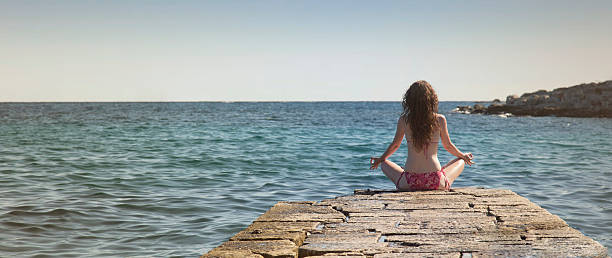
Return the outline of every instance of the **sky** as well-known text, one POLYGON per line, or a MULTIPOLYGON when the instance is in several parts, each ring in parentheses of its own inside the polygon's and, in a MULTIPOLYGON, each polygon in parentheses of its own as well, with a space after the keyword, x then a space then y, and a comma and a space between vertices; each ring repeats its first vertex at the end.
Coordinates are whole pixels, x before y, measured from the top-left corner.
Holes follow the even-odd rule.
POLYGON ((503 99, 508 95, 612 79, 612 1, 340 1, 297 1, 160 1, 20 0, 10 1, 0 0, 0 102, 39 101, 398 101, 413 81, 428 80, 437 92, 441 101, 461 101, 503 99))

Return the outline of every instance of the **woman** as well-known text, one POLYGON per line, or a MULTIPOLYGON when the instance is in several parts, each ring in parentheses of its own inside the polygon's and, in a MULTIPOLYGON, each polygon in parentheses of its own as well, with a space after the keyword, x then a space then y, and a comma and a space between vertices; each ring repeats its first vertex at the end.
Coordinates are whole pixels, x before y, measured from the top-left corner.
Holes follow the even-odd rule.
POLYGON ((380 164, 384 174, 395 183, 398 190, 427 190, 444 189, 449 190, 451 185, 463 170, 466 163, 470 165, 474 164, 472 153, 463 153, 451 142, 448 131, 446 119, 442 114, 437 114, 438 104, 437 95, 429 83, 421 80, 413 83, 405 93, 402 104, 404 110, 398 121, 395 136, 392 142, 381 157, 372 157, 370 161, 371 165, 370 169, 376 169, 380 164), (405 135, 408 143, 408 155, 404 169, 387 159, 399 148, 405 135), (457 158, 442 167, 437 157, 438 144, 440 140, 446 150, 457 158))

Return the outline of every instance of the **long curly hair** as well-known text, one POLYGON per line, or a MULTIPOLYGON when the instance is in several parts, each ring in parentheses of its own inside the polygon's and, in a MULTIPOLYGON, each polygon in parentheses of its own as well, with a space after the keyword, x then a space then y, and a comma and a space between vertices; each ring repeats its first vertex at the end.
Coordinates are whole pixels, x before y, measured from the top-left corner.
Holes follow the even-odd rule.
POLYGON ((402 103, 403 109, 402 118, 403 116, 405 122, 409 125, 412 132, 411 139, 417 151, 424 149, 427 144, 431 141, 434 131, 438 126, 435 113, 438 111, 438 97, 430 84, 427 81, 421 80, 413 83, 404 95, 402 103))

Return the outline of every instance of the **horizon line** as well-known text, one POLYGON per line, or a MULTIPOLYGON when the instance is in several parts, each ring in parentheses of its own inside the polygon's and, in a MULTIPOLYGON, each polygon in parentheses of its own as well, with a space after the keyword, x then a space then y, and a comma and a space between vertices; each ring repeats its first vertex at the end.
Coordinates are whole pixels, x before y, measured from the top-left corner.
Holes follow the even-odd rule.
MULTIPOLYGON (((298 103, 331 102, 401 102, 401 100, 125 100, 97 100, 95 101, 0 101, 0 104, 9 104, 13 103, 17 104, 22 103, 89 103, 289 103, 294 102, 298 103)), ((438 102, 493 102, 493 100, 441 100, 438 102)))

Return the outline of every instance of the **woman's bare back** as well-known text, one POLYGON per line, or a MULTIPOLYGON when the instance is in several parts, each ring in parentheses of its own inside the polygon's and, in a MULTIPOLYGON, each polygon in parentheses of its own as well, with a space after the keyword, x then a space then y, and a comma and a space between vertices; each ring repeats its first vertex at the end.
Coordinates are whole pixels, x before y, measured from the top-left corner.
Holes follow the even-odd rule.
MULTIPOLYGON (((405 137, 407 141, 408 154, 405 165, 404 170, 411 173, 422 173, 438 171, 442 168, 437 156, 438 144, 440 140, 440 125, 434 131, 431 140, 424 149, 420 149, 415 146, 412 141, 412 132, 408 123, 405 129, 405 137)), ((440 116, 436 115, 439 124, 440 116)))

